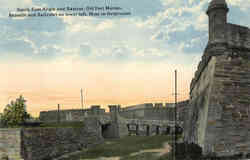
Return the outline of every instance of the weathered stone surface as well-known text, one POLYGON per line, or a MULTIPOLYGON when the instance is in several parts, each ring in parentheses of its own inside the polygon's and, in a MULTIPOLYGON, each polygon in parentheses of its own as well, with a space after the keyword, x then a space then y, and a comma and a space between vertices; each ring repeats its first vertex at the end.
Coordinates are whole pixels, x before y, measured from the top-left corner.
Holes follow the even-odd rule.
POLYGON ((0 156, 2 157, 6 157, 7 154, 8 156, 8 157, 10 160, 15 159, 22 159, 20 152, 21 152, 21 129, 0 129, 0 156))
POLYGON ((249 84, 250 80, 248 77, 250 74, 250 67, 240 67, 233 62, 240 61, 242 65, 247 65, 250 61, 249 59, 241 59, 237 58, 229 60, 226 55, 219 55, 221 56, 212 57, 207 66, 202 73, 199 80, 194 86, 193 90, 191 91, 190 110, 189 117, 192 117, 187 125, 187 130, 186 135, 188 135, 188 141, 197 143, 204 148, 204 153, 215 152, 220 155, 236 154, 242 152, 250 152, 250 146, 246 143, 250 142, 248 130, 249 128, 250 94, 250 88, 249 84), (234 134, 234 133, 238 133, 238 137, 234 134), (239 146, 234 144, 242 144, 239 146))
POLYGON ((7 155, 10 160, 16 160, 20 159, 29 160, 36 160, 51 159, 63 155, 63 154, 72 152, 101 143, 102 143, 103 139, 100 130, 99 131, 95 129, 89 130, 85 128, 32 128, 28 129, 0 129, 0 156, 7 155))
MULTIPOLYGON (((146 104, 142 104, 131 106, 127 106, 129 107, 122 108, 118 111, 120 116, 125 118, 132 119, 138 119, 157 120, 174 120, 174 116, 173 118, 174 112, 174 105, 176 104, 171 103, 167 103, 164 105, 161 103, 151 104, 153 103, 144 103, 146 104)), ((177 111, 179 120, 183 121, 184 119, 185 114, 186 110, 185 110, 188 106, 188 100, 186 101, 178 102, 177 107, 177 111)))
MULTIPOLYGON (((156 120, 136 119, 131 119, 125 118, 121 116, 120 115, 121 112, 117 112, 119 111, 119 106, 111 105, 113 106, 108 106, 110 107, 110 111, 111 121, 106 124, 102 124, 102 128, 104 129, 102 132, 104 137, 113 138, 120 138, 131 134, 142 135, 148 135, 148 136, 160 134, 170 134, 173 132, 175 124, 174 121, 162 120, 156 120)), ((182 121, 176 121, 176 122, 178 126, 178 133, 181 134, 183 125, 182 121)))
POLYGON ((105 114, 105 110, 100 108, 100 106, 94 105, 93 107, 92 105, 90 109, 83 109, 85 110, 80 109, 62 110, 61 109, 58 113, 58 110, 44 111, 40 112, 39 119, 44 122, 57 122, 59 117, 60 122, 61 121, 82 121, 86 116, 101 115, 105 114))
POLYGON ((209 154, 214 153, 220 156, 228 156, 243 153, 245 154, 250 153, 250 143, 249 132, 250 128, 249 123, 250 118, 249 114, 250 110, 250 41, 250 30, 249 28, 231 24, 226 22, 226 16, 228 9, 226 4, 222 5, 215 5, 215 0, 213 0, 210 4, 208 11, 209 21, 209 41, 197 70, 190 86, 190 101, 188 115, 184 125, 184 140, 186 141, 195 143, 201 146, 204 154, 209 154), (219 25, 224 25, 224 30, 222 33, 219 25))

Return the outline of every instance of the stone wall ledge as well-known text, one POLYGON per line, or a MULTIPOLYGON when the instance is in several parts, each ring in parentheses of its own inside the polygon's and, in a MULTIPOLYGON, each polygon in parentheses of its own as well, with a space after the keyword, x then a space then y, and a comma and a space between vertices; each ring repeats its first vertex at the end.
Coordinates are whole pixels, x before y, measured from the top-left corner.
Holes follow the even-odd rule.
POLYGON ((92 130, 88 130, 88 129, 84 127, 80 128, 68 127, 59 127, 57 128, 6 128, 0 129, 0 155, 7 155, 9 158, 9 160, 15 160, 19 159, 30 160, 34 160, 52 159, 60 156, 66 154, 77 151, 82 149, 87 148, 103 143, 103 138, 101 135, 101 130, 93 128, 92 130))

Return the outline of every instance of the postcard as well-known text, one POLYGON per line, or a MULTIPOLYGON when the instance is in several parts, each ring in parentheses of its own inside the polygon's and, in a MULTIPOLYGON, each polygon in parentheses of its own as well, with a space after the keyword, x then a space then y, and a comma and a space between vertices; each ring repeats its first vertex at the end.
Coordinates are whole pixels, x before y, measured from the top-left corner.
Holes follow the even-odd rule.
POLYGON ((206 159, 210 157, 238 159, 243 158, 250 158, 249 120, 250 102, 250 23, 249 19, 250 11, 250 0, 146 0, 142 1, 118 0, 0 0, 0 7, 0 121, 0 158, 14 160, 18 159, 29 160, 59 159, 94 160, 129 160, 138 159, 143 160, 184 159, 188 157, 192 159, 206 159))

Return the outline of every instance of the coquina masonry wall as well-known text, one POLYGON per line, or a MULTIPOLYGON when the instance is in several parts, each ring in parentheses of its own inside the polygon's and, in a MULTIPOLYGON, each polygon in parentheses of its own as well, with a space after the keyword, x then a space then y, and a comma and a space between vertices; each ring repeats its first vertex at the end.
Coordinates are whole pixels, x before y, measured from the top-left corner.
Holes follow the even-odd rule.
POLYGON ((212 84, 211 83, 213 78, 215 62, 217 60, 213 57, 204 71, 200 78, 200 81, 197 82, 196 85, 192 91, 191 95, 189 115, 189 120, 187 126, 185 124, 185 131, 187 136, 188 134, 188 141, 191 142, 197 143, 202 147, 204 147, 205 142, 204 141, 206 128, 207 116, 209 105, 209 96, 211 93, 211 88, 212 84))
MULTIPOLYGON (((167 103, 164 105, 161 103, 157 103, 153 105, 152 103, 148 103, 144 104, 141 104, 132 106, 125 108, 121 108, 119 111, 119 115, 122 117, 130 119, 138 119, 157 120, 168 120, 172 121, 174 118, 173 119, 174 111, 174 107, 172 107, 172 106, 176 105, 171 103, 167 103)), ((177 110, 179 118, 179 120, 183 121, 186 112, 186 108, 188 108, 188 99, 187 101, 183 101, 178 103, 177 106, 177 110)))
POLYGON ((0 129, 0 157, 2 157, 4 155, 8 155, 10 159, 20 160, 22 159, 21 154, 21 130, 19 129, 0 129))
POLYGON ((209 154, 214 153, 218 156, 228 156, 241 153, 246 154, 250 153, 250 79, 250 28, 240 26, 227 23, 225 18, 228 9, 224 0, 213 0, 210 4, 208 12, 210 22, 209 23, 209 41, 190 87, 190 106, 187 119, 184 125, 184 139, 189 142, 193 142, 201 146, 204 154, 209 154), (224 28, 223 32, 219 29, 224 28))
POLYGON ((241 57, 241 56, 232 58, 232 57, 225 55, 212 57, 200 77, 199 81, 196 82, 195 86, 192 90, 190 103, 189 118, 188 124, 185 124, 185 134, 188 135, 188 141, 196 143, 203 147, 203 151, 205 154, 213 152, 217 153, 217 155, 223 155, 243 153, 250 153, 250 97, 250 59, 241 57))
POLYGON ((85 117, 85 115, 91 115, 89 116, 96 115, 101 115, 105 114, 105 109, 101 109, 100 106, 96 105, 94 105, 90 107, 92 108, 81 110, 83 109, 78 109, 60 110, 58 113, 58 110, 56 110, 44 111, 40 112, 39 119, 44 122, 57 122, 58 120, 61 121, 82 121, 85 117))
POLYGON ((72 152, 98 144, 103 142, 103 139, 101 135, 100 128, 92 128, 93 129, 77 128, 41 128, 19 129, 1 129, 0 132, 1 137, 0 138, 0 154, 3 155, 3 154, 8 155, 9 159, 12 160, 22 159, 27 160, 37 160, 50 159, 61 156, 61 155, 72 152))

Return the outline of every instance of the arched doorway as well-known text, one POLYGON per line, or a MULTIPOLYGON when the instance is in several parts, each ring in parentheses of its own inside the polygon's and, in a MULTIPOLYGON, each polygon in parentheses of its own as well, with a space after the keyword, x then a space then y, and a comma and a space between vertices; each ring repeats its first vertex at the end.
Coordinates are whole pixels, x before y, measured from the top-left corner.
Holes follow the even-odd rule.
POLYGON ((139 125, 137 123, 136 128, 136 135, 139 135, 139 125))
POLYGON ((182 134, 183 130, 178 124, 175 129, 176 129, 176 134, 182 134))
POLYGON ((170 134, 170 126, 168 126, 167 125, 165 134, 168 135, 170 134))
POLYGON ((150 127, 151 126, 147 125, 146 130, 146 135, 149 136, 150 134, 150 127))
POLYGON ((111 137, 110 132, 111 125, 109 124, 103 124, 102 126, 101 124, 101 129, 102 137, 105 138, 110 138, 111 137))
POLYGON ((156 126, 156 135, 159 135, 160 133, 160 126, 156 126))
POLYGON ((137 131, 137 127, 136 124, 127 124, 128 130, 130 136, 135 135, 136 135, 137 131))

